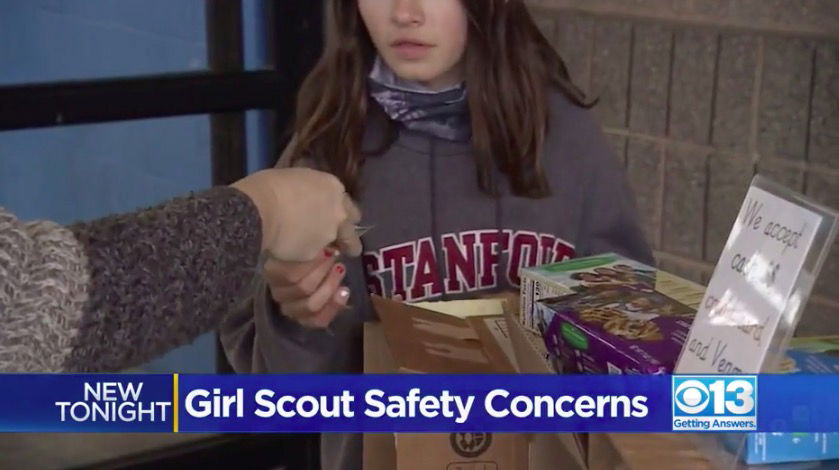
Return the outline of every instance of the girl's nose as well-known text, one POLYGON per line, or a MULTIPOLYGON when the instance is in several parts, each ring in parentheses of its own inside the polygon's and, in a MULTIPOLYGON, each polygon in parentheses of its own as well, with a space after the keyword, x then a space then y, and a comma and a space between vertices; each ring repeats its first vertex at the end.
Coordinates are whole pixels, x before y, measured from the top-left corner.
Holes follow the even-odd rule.
POLYGON ((417 0, 394 0, 392 12, 392 20, 397 24, 401 26, 414 26, 422 24, 424 20, 424 14, 421 5, 422 2, 417 0))

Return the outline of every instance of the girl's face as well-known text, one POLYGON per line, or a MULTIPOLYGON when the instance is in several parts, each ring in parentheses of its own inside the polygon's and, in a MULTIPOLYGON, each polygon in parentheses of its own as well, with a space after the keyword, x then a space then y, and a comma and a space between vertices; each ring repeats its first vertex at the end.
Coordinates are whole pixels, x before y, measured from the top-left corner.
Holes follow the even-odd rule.
POLYGON ((468 26, 466 12, 460 0, 358 0, 358 8, 377 51, 390 68, 402 79, 419 82, 433 89, 441 89, 458 84, 463 80, 462 64, 467 37, 468 26))

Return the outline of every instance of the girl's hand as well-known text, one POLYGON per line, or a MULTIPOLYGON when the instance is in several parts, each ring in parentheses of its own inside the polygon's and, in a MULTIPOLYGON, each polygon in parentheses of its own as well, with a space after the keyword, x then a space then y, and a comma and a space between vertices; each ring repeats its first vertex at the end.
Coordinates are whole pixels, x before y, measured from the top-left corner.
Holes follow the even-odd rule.
POLYGON ((346 274, 346 267, 337 261, 338 251, 328 248, 312 261, 304 262, 290 262, 267 259, 264 270, 264 276, 271 292, 272 297, 278 304, 283 314, 297 321, 302 325, 313 328, 325 328, 329 326, 340 311, 347 307, 349 296, 349 289, 340 285, 346 274))

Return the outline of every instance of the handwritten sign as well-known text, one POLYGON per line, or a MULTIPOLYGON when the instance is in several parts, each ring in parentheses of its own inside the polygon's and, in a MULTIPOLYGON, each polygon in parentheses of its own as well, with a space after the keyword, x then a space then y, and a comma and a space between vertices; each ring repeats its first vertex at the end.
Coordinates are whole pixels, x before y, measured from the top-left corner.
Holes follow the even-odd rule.
POLYGON ((776 330, 787 312, 797 312, 798 304, 804 300, 795 296, 797 283, 823 218, 819 213, 810 210, 753 185, 749 190, 698 311, 676 369, 676 373, 755 373, 760 372, 776 330))

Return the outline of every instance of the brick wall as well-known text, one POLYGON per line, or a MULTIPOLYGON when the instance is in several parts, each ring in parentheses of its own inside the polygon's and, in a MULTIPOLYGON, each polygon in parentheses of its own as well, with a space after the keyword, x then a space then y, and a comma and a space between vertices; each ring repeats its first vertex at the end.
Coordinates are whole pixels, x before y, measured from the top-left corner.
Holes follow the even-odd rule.
MULTIPOLYGON (((660 267, 707 284, 752 177, 757 172, 839 210, 839 1, 805 0, 529 0, 539 26, 564 57, 576 82, 600 102, 594 110, 617 153, 624 159, 660 267)), ((839 247, 834 246, 798 332, 803 333, 839 333, 839 247)))

